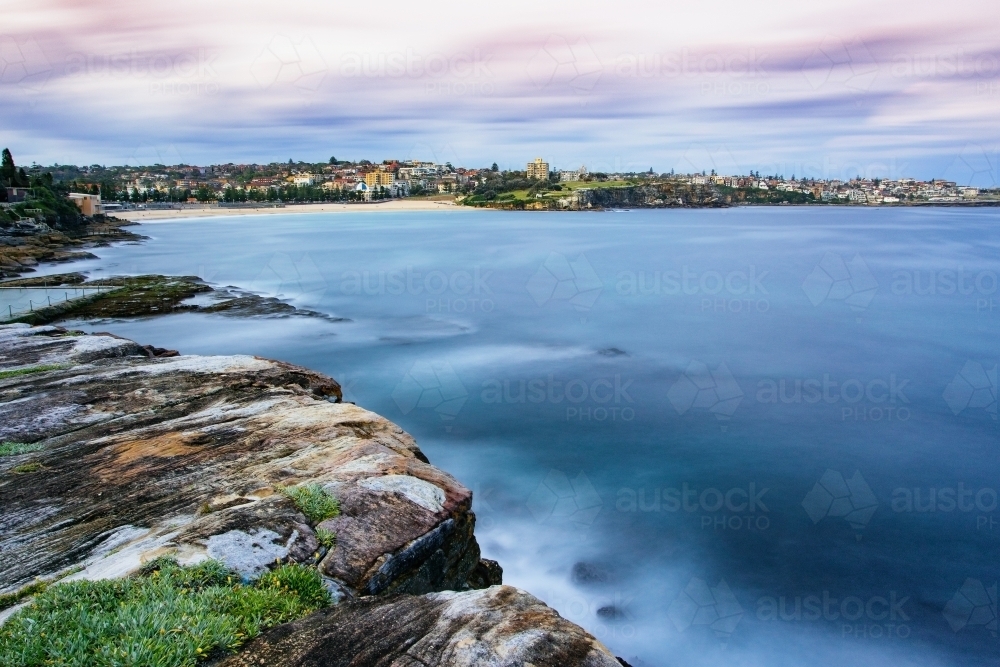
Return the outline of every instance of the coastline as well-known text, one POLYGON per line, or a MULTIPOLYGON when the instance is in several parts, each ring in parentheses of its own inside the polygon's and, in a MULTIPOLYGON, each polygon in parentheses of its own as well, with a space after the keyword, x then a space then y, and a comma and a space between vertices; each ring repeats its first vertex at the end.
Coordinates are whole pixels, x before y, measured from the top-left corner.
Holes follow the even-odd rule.
POLYGON ((136 210, 114 212, 114 216, 131 222, 164 221, 170 219, 178 219, 249 215, 295 214, 306 213, 366 213, 390 211, 441 211, 474 210, 474 208, 457 205, 453 201, 396 199, 381 202, 367 203, 354 203, 290 204, 280 208, 267 207, 253 208, 249 207, 227 208, 208 206, 174 209, 136 210))
MULTIPOLYGON (((502 566, 480 556, 470 490, 447 472, 433 466, 410 435, 382 416, 345 401, 338 381, 307 368, 251 355, 202 356, 145 346, 119 336, 24 324, 0 325, 0 387, 13 401, 0 428, 6 449, 0 456, 0 472, 13 516, 23 517, 0 536, 0 663, 28 666, 51 656, 49 640, 32 641, 35 632, 54 629, 31 602, 81 594, 81 580, 126 579, 133 587, 163 571, 221 572, 216 587, 236 582, 266 590, 268 577, 297 575, 282 591, 287 598, 298 599, 303 580, 312 581, 316 602, 255 622, 245 633, 183 646, 191 665, 206 657, 213 666, 324 664, 333 652, 354 664, 369 664, 374 646, 381 664, 455 665, 455 655, 471 654, 489 663, 616 667, 627 664, 591 635, 524 590, 502 584, 502 566), (39 410, 53 418, 37 420, 39 410)), ((201 584, 188 582, 166 593, 156 610, 192 614, 195 626, 220 613, 249 618, 243 607, 193 606, 201 584)), ((154 620, 147 614, 129 618, 146 651, 167 651, 174 635, 157 634, 154 620)), ((102 608, 77 621, 80 626, 111 625, 121 612, 102 608)), ((92 645, 73 654, 105 649, 111 640, 88 638, 92 645)))
POLYGON ((630 205, 581 209, 565 209, 507 208, 496 206, 464 206, 453 201, 393 199, 381 202, 365 203, 353 203, 289 204, 279 208, 269 207, 237 207, 195 206, 177 209, 132 210, 115 212, 115 217, 134 223, 157 223, 183 219, 259 215, 328 213, 418 212, 438 211, 445 212, 494 210, 532 212, 578 212, 582 211, 601 212, 616 210, 639 210, 660 209, 665 210, 711 208, 773 207, 876 208, 937 207, 962 208, 979 208, 1000 206, 1000 202, 985 201, 977 202, 923 202, 900 204, 856 205, 843 205, 812 203, 751 203, 741 202, 719 206, 640 206, 630 205))

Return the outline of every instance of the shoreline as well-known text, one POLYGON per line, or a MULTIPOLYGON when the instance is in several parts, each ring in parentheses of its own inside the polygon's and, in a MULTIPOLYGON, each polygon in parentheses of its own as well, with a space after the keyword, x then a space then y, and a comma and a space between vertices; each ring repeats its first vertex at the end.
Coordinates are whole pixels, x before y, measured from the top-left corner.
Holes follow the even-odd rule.
POLYGON ((177 219, 247 215, 299 214, 306 213, 337 213, 360 212, 369 213, 387 211, 441 211, 476 210, 470 207, 460 206, 451 201, 395 199, 376 203, 356 203, 290 204, 280 208, 268 207, 241 207, 227 208, 208 206, 174 209, 134 210, 113 212, 114 216, 131 222, 162 221, 177 219))
POLYGON ((494 210, 532 213, 545 212, 600 212, 634 210, 671 210, 684 209, 773 207, 777 208, 806 207, 866 209, 939 207, 946 208, 986 208, 1000 206, 1000 202, 926 202, 899 204, 862 205, 812 204, 758 204, 741 202, 718 207, 698 206, 625 206, 610 208, 570 209, 521 209, 490 206, 464 206, 453 201, 396 199, 375 203, 356 203, 290 204, 280 208, 268 207, 244 207, 224 208, 212 206, 203 206, 175 209, 164 209, 117 211, 113 213, 114 217, 134 223, 165 222, 184 219, 258 215, 332 213, 418 212, 439 211, 444 212, 494 210))
POLYGON ((4 533, 5 563, 0 579, 0 664, 37 664, 48 655, 31 636, 36 627, 53 634, 64 629, 48 612, 39 613, 31 601, 69 606, 91 594, 79 584, 85 580, 115 602, 71 622, 69 630, 86 638, 72 647, 72 657, 85 659, 119 644, 118 635, 100 628, 115 627, 124 613, 147 653, 173 651, 188 664, 246 667, 267 664, 328 664, 331 654, 358 663, 450 665, 454 656, 471 654, 490 664, 556 664, 571 667, 619 667, 627 665, 591 634, 524 590, 503 584, 501 564, 483 557, 476 536, 472 491, 447 472, 431 464, 411 435, 384 417, 344 400, 341 385, 333 378, 302 366, 250 355, 190 355, 138 343, 120 336, 22 324, 0 325, 0 380, 6 393, 34 406, 9 414, 0 428, 7 451, 0 454, 0 474, 14 515, 25 518, 4 533), (162 616, 182 617, 200 625, 221 615, 233 619, 234 629, 197 637, 199 644, 160 630, 162 616), (101 580, 118 579, 139 587, 159 574, 156 615, 134 603, 134 594, 101 580), (253 604, 218 607, 219 593, 204 597, 207 587, 230 596, 253 587, 272 595, 255 595, 253 604), (170 578, 186 568, 198 578, 170 578), (101 397, 101 405, 81 401, 81 396, 101 397), (279 605, 273 595, 290 596, 288 605, 279 605), (40 411, 53 417, 40 423, 34 416, 40 411))

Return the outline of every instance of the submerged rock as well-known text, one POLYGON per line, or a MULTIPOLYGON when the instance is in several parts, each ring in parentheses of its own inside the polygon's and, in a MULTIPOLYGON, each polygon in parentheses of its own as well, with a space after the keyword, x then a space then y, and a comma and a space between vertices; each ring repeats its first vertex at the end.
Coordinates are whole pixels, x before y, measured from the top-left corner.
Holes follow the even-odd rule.
POLYGON ((299 666, 349 667, 409 666, 432 667, 520 666, 529 665, 541 666, 621 667, 621 663, 600 642, 528 593, 509 586, 495 586, 485 590, 433 593, 421 596, 372 597, 337 605, 299 620, 270 629, 235 656, 224 660, 219 667, 299 666))

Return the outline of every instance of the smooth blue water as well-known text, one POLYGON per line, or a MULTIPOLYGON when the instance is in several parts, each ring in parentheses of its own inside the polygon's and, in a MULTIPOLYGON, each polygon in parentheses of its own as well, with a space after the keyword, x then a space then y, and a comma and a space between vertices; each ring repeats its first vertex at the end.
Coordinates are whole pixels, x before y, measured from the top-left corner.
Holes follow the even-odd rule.
POLYGON ((996 591, 1000 529, 996 369, 1000 323, 1000 216, 995 210, 745 208, 707 211, 634 211, 622 213, 370 213, 251 216, 142 225, 149 242, 98 250, 101 258, 76 265, 97 277, 126 273, 196 274, 218 285, 237 285, 352 321, 245 319, 193 314, 87 325, 187 353, 252 353, 310 366, 338 378, 350 399, 397 422, 414 435, 431 460, 473 488, 482 551, 505 566, 505 582, 526 588, 590 630, 634 665, 953 665, 998 663, 996 591))

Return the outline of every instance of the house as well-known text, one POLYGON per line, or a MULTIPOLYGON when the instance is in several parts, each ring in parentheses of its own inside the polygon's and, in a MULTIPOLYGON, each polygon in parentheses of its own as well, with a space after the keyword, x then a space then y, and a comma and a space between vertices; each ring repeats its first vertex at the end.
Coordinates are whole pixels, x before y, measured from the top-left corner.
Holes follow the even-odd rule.
POLYGON ((296 186, 312 186, 315 182, 315 178, 310 174, 301 174, 303 175, 298 175, 293 178, 292 181, 296 186))
POLYGON ((103 214, 103 208, 101 202, 101 196, 97 195, 81 193, 70 193, 67 198, 74 203, 80 210, 83 215, 92 217, 99 214, 103 214))
POLYGON ((6 193, 7 197, 6 201, 9 203, 19 203, 25 201, 30 194, 30 189, 23 187, 6 187, 6 193))

